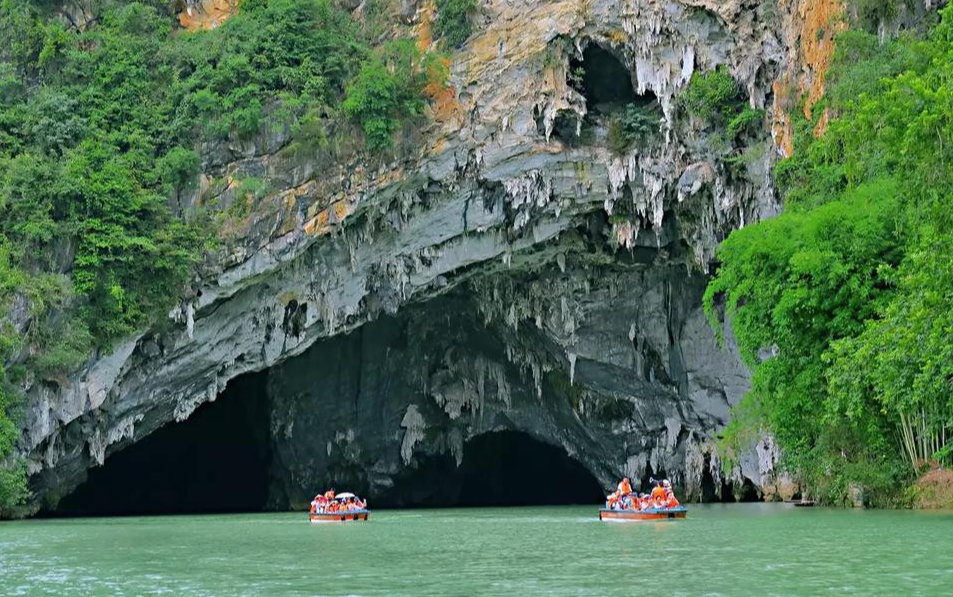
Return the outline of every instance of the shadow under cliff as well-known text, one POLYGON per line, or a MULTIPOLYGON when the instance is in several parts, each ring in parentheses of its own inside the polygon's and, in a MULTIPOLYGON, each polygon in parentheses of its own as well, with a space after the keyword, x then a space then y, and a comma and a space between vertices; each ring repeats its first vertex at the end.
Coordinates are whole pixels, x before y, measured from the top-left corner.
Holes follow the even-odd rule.
POLYGON ((385 507, 480 507, 591 504, 602 503, 604 493, 599 483, 583 465, 571 457, 561 448, 536 440, 526 433, 513 431, 496 431, 479 435, 465 444, 462 461, 458 467, 451 455, 434 456, 424 459, 417 468, 406 471, 392 491, 382 495, 378 502, 385 507))
MULTIPOLYGON (((567 277, 556 267, 539 274, 545 292, 519 288, 507 296, 508 280, 498 288, 465 288, 385 315, 356 329, 323 341, 265 371, 236 378, 214 402, 199 407, 185 422, 170 424, 107 457, 104 466, 91 469, 87 480, 45 515, 163 514, 307 509, 312 496, 330 486, 369 497, 371 508, 599 504, 618 478, 635 468, 635 481, 668 471, 677 487, 692 439, 728 412, 720 381, 724 367, 697 338, 696 328, 709 333, 704 317, 691 309, 702 285, 676 268, 650 268, 640 262, 621 266, 619 288, 644 289, 640 292, 620 292, 599 273, 567 277), (532 302, 537 295, 542 311, 518 326, 504 322, 504 306, 532 302), (572 301, 548 301, 550 293, 563 287, 574 293, 572 301)), ((707 501, 746 498, 754 491, 743 487, 740 496, 708 476, 697 498, 707 501)))
POLYGON ((56 508, 40 515, 90 516, 107 515, 210 513, 260 511, 266 506, 269 486, 269 413, 266 392, 267 373, 246 375, 232 380, 216 401, 202 405, 184 422, 166 425, 142 440, 108 457, 103 466, 91 469, 87 480, 60 502, 56 508))

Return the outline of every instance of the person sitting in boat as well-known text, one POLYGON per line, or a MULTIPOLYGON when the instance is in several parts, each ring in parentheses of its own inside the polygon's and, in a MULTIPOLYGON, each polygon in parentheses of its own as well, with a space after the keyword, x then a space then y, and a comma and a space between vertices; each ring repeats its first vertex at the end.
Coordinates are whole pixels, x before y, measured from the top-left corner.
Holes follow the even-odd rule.
POLYGON ((318 512, 320 505, 320 498, 324 496, 318 495, 314 496, 316 497, 311 501, 310 508, 310 513, 314 513, 318 512))
POLYGON ((648 510, 653 508, 654 506, 650 497, 648 494, 642 493, 639 499, 639 510, 648 510))
POLYGON ((632 489, 630 481, 626 476, 622 481, 618 484, 617 491, 620 497, 624 497, 632 493, 632 489))
POLYGON ((657 480, 653 478, 650 478, 650 481, 654 486, 651 493, 651 497, 653 501, 658 500, 663 500, 665 497, 665 491, 663 485, 663 480, 657 480))
POLYGON ((329 501, 334 500, 335 496, 335 490, 336 489, 332 488, 325 492, 324 497, 329 501))
POLYGON ((681 504, 674 495, 671 483, 667 480, 663 480, 663 488, 665 492, 665 503, 667 508, 673 508, 677 507, 681 504))

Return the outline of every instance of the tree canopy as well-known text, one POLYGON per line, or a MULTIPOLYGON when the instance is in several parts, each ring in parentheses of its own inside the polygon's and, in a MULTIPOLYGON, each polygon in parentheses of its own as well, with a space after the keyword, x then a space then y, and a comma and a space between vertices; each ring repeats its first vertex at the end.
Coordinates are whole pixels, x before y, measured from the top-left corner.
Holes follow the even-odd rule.
POLYGON ((938 23, 927 35, 906 34, 883 43, 873 34, 853 30, 839 35, 825 100, 813 110, 817 118, 827 109, 832 119, 823 135, 813 136, 817 120, 800 122, 794 156, 778 164, 775 178, 785 200, 785 214, 734 232, 718 250, 720 266, 705 295, 706 310, 715 325, 721 325, 720 303, 755 377, 741 410, 754 416, 738 417, 725 436, 731 440, 749 436, 739 427, 764 427, 775 434, 785 452, 785 465, 822 497, 834 502, 846 500, 851 485, 867 489, 871 499, 894 503, 903 482, 928 460, 950 461, 949 435, 953 424, 953 336, 951 276, 953 272, 953 171, 950 167, 953 122, 953 8, 945 8, 938 23))

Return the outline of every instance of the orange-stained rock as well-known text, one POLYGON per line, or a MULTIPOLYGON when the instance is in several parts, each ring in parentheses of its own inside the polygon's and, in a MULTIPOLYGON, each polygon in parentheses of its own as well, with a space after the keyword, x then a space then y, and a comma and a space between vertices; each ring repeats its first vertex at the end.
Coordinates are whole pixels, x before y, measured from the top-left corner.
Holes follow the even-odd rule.
POLYGON ((433 43, 432 24, 435 12, 434 0, 430 0, 421 7, 418 12, 418 18, 419 24, 417 30, 417 48, 421 51, 427 51, 433 43))
POLYGON ((327 209, 320 212, 313 218, 304 225, 305 234, 319 236, 327 234, 333 229, 335 225, 341 222, 354 211, 355 204, 346 200, 342 200, 334 203, 327 209))
POLYGON ((435 120, 441 123, 456 121, 462 123, 463 115, 463 110, 461 105, 457 98, 455 90, 450 87, 441 87, 431 91, 429 86, 424 90, 432 99, 432 113, 435 120))
POLYGON ((202 0, 195 6, 187 8, 179 14, 179 21, 181 26, 191 31, 208 30, 216 27, 237 12, 241 0, 202 0))
MULTIPOLYGON (((788 46, 794 54, 791 58, 789 69, 774 83, 774 120, 772 127, 776 144, 787 157, 793 153, 793 134, 791 120, 791 112, 795 103, 803 97, 803 115, 810 120, 813 116, 812 110, 825 93, 825 77, 835 50, 834 37, 847 27, 845 17, 845 6, 843 0, 778 0, 782 10, 787 10, 793 16, 792 26, 786 30, 788 46), (795 97, 790 97, 793 90, 795 97)), ((827 114, 822 114, 814 131, 814 135, 821 135, 825 131, 829 118, 827 114)))
POLYGON ((793 155, 793 131, 790 119, 791 99, 791 84, 790 77, 786 75, 774 82, 772 86, 774 95, 774 104, 772 128, 772 133, 776 144, 786 158, 793 155))

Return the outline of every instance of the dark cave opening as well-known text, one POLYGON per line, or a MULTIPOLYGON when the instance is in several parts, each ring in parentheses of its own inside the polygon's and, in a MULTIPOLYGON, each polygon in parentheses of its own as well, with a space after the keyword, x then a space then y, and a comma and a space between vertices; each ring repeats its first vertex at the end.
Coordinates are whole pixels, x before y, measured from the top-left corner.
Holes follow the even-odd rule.
POLYGON ((606 112, 630 103, 646 104, 655 101, 655 97, 639 97, 635 92, 630 72, 618 58, 609 51, 596 44, 590 44, 585 49, 581 60, 576 59, 570 60, 570 70, 573 86, 586 98, 589 109, 606 112))
POLYGON ((458 468, 450 458, 429 461, 398 483, 391 495, 382 501, 383 506, 445 506, 474 507, 546 505, 596 504, 604 500, 604 491, 600 484, 582 464, 568 455, 562 448, 536 440, 526 433, 513 431, 496 431, 480 435, 465 443, 462 463, 458 468))
POLYGON ((757 488, 751 480, 746 478, 743 483, 740 492, 736 497, 738 502, 756 502, 761 501, 761 497, 757 488))
POLYGON ((720 502, 731 502, 735 501, 731 486, 723 479, 716 482, 712 473, 711 466, 711 455, 705 453, 701 483, 701 500, 703 503, 720 502))
POLYGON ((90 469, 87 480, 45 515, 88 516, 109 515, 211 513, 260 511, 265 508, 268 497, 269 479, 268 406, 266 396, 267 372, 243 375, 232 380, 214 402, 203 404, 186 421, 166 425, 134 444, 108 457, 103 466, 90 469))
POLYGON ((724 503, 739 502, 755 502, 762 500, 757 488, 750 479, 745 478, 737 493, 731 483, 724 479, 716 482, 711 471, 711 456, 706 454, 704 462, 701 484, 701 501, 705 503, 718 502, 724 503))

